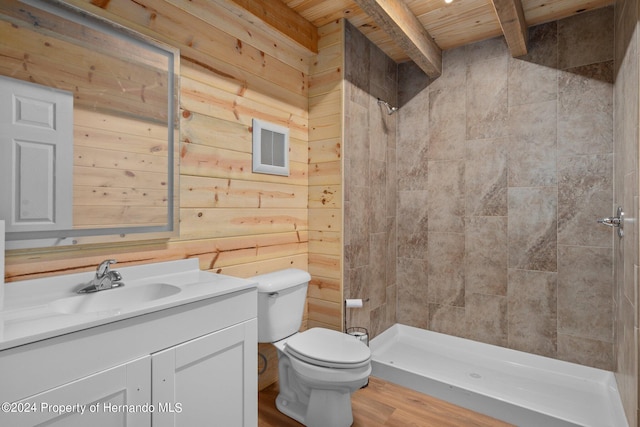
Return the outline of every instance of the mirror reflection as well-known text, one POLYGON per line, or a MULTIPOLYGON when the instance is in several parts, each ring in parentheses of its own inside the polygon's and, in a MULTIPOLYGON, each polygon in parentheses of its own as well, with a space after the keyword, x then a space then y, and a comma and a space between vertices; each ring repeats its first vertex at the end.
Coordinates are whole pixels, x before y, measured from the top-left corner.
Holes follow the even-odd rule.
POLYGON ((90 236, 114 236, 115 240, 149 238, 140 233, 155 233, 153 238, 173 233, 177 227, 175 188, 177 183, 177 73, 179 57, 176 50, 57 1, 11 1, 0 4, 0 92, 0 153, 2 206, 0 217, 7 223, 7 240, 19 242, 13 247, 27 247, 91 242, 90 236))

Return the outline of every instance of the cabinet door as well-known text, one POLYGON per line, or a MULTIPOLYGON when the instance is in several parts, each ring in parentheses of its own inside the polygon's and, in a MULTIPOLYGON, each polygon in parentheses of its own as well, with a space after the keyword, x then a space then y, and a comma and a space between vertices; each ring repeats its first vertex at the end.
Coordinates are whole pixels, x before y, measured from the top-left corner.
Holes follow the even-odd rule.
POLYGON ((153 403, 156 410, 152 415, 153 427, 177 426, 190 427, 194 426, 229 427, 256 427, 257 420, 257 321, 253 319, 185 343, 152 355, 152 389, 153 403))
POLYGON ((5 407, 0 414, 0 426, 50 426, 79 427, 144 426, 151 426, 150 411, 145 410, 151 400, 150 388, 151 376, 150 355, 92 375, 38 394, 5 407))

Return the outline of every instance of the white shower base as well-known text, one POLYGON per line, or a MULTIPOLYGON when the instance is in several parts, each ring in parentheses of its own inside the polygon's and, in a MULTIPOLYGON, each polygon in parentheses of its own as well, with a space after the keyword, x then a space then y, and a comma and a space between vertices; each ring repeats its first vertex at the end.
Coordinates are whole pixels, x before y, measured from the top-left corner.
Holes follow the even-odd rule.
POLYGON ((593 427, 627 427, 615 379, 612 372, 597 369, 429 331, 400 324, 396 324, 371 341, 373 375, 383 379, 522 427, 588 426, 593 427))

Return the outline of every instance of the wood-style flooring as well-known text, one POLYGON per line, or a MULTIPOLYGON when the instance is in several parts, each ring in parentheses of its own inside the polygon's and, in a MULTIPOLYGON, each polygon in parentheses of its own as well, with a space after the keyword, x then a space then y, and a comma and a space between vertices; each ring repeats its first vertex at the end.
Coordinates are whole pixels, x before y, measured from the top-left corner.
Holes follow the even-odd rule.
MULTIPOLYGON (((486 427, 504 427, 512 425, 495 419, 388 382, 375 377, 370 377, 369 386, 354 393, 352 397, 352 404, 354 420, 353 427, 486 427)), ((278 393, 278 387, 276 383, 259 392, 258 427, 299 427, 301 424, 279 412, 275 406, 275 399, 278 393)))

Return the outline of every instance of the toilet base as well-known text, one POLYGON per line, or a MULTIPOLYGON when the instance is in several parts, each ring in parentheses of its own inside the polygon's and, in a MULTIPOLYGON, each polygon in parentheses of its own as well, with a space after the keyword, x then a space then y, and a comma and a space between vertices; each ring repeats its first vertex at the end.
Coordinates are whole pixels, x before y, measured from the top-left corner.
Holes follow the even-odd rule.
POLYGON ((286 350, 286 344, 287 338, 274 343, 278 354, 278 375, 280 391, 276 399, 276 407, 282 413, 308 427, 350 427, 353 423, 353 416, 351 404, 351 394, 367 384, 371 369, 371 365, 369 360, 348 369, 321 367, 290 356, 286 350))
POLYGON ((325 426, 348 427, 352 425, 353 421, 351 402, 351 393, 347 391, 314 389, 311 393, 305 421, 305 425, 309 427, 321 427, 325 426))
POLYGON ((276 400, 276 406, 279 411, 301 423, 308 427, 348 427, 352 425, 353 421, 353 417, 351 405, 351 392, 342 390, 334 390, 312 389, 309 397, 309 401, 306 405, 297 401, 290 401, 283 394, 279 394, 276 400))

